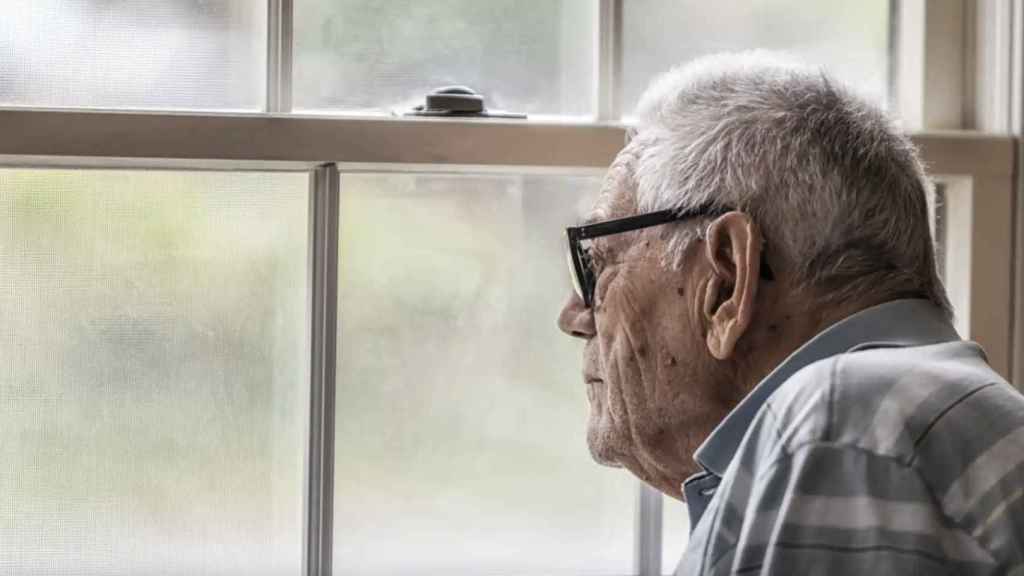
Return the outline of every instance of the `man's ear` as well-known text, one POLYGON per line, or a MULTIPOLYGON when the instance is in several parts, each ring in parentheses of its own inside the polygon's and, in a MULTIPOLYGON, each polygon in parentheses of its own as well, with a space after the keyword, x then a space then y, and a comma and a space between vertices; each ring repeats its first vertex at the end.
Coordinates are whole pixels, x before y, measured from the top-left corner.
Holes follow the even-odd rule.
POLYGON ((719 360, 727 359, 734 353, 737 342, 747 330, 752 319, 759 280, 762 244, 760 230, 748 215, 740 212, 730 212, 718 218, 709 225, 706 236, 704 257, 709 265, 711 275, 703 295, 703 318, 707 328, 706 343, 711 354, 719 360))

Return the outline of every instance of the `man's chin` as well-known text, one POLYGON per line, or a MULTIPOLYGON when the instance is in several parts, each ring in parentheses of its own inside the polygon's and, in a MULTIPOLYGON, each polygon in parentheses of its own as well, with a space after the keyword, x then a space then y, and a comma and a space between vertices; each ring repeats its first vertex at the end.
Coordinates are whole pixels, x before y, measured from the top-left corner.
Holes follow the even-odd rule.
POLYGON ((588 426, 587 441, 589 450, 593 459, 600 465, 615 468, 622 468, 623 466, 617 454, 609 437, 596 427, 588 426))

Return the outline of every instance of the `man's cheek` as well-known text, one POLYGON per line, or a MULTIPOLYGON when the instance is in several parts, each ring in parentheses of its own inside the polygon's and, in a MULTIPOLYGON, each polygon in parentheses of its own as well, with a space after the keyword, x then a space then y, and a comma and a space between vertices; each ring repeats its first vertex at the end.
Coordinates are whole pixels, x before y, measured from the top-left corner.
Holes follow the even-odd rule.
POLYGON ((605 401, 617 428, 625 434, 631 434, 631 426, 636 423, 631 421, 631 413, 636 411, 642 402, 640 397, 642 382, 642 376, 634 352, 632 343, 621 331, 618 336, 612 339, 608 345, 608 353, 605 357, 608 361, 606 377, 606 390, 605 401))

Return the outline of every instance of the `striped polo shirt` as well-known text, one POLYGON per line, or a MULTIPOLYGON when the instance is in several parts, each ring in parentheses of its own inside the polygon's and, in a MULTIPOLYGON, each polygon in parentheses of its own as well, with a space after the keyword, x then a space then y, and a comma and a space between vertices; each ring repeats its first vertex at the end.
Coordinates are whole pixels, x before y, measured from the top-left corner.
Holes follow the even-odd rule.
POLYGON ((1024 398, 989 366, 979 345, 961 340, 940 309, 926 300, 897 300, 864 310, 828 328, 796 351, 753 390, 714 431, 694 455, 704 471, 683 484, 693 526, 687 550, 676 572, 680 575, 758 574, 787 575, 820 574, 828 575, 995 574, 1024 575, 1024 398))

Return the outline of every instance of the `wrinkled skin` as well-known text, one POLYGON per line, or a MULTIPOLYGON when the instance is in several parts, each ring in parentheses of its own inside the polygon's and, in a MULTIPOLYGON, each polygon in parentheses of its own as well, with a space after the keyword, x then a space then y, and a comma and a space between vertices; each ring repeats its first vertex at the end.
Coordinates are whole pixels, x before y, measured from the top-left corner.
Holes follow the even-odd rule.
MULTIPOLYGON (((691 456, 713 429, 763 376, 818 328, 809 315, 794 318, 795 303, 778 297, 785 292, 785 281, 758 284, 761 237, 756 225, 745 214, 733 213, 712 221, 708 219, 665 225, 598 239, 593 246, 600 259, 593 311, 573 293, 559 315, 559 327, 567 334, 584 340, 583 374, 590 411, 586 436, 594 459, 605 465, 624 467, 664 493, 681 498, 681 482, 698 469, 691 456), (678 269, 662 264, 670 226, 709 227, 708 240, 692 240, 678 269)), ((632 170, 638 144, 636 140, 619 155, 609 171, 591 218, 601 220, 637 214, 632 170)))

